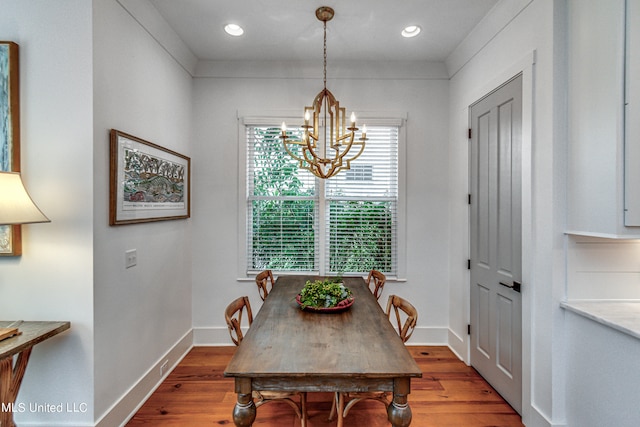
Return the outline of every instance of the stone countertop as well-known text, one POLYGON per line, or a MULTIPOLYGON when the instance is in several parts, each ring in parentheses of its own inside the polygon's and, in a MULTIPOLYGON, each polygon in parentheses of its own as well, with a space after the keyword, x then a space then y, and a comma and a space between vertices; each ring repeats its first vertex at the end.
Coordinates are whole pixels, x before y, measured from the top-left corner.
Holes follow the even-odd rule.
POLYGON ((634 337, 640 340, 640 300, 631 300, 627 301, 623 300, 616 301, 598 300, 569 300, 571 301, 561 302, 561 307, 582 316, 634 337))

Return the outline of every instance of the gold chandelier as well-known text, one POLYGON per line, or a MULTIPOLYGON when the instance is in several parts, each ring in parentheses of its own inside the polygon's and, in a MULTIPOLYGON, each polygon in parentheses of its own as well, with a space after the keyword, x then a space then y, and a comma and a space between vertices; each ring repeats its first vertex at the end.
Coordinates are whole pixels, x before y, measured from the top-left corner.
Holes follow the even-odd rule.
POLYGON ((346 112, 326 86, 326 68, 327 60, 326 23, 334 17, 334 9, 325 6, 316 9, 316 17, 323 22, 324 30, 324 88, 316 96, 311 106, 304 106, 304 120, 302 141, 291 140, 286 133, 287 129, 285 121, 282 125, 282 138, 285 149, 290 156, 298 161, 299 167, 309 171, 319 178, 326 179, 336 175, 341 171, 350 169, 350 163, 361 155, 365 147, 366 135, 366 124, 363 128, 359 139, 355 138, 355 132, 359 130, 356 126, 356 118, 353 112, 350 117, 350 126, 346 128, 346 112))

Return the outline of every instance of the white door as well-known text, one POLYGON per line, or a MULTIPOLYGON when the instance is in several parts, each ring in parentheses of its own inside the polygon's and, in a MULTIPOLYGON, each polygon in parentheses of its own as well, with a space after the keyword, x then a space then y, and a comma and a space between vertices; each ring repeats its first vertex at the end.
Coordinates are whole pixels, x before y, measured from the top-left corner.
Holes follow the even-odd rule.
POLYGON ((502 396, 517 411, 521 414, 522 394, 522 383, 521 272, 521 169, 522 76, 517 76, 486 96, 470 107, 470 184, 471 222, 470 226, 471 262, 471 323, 470 327, 471 343, 471 364, 502 396))

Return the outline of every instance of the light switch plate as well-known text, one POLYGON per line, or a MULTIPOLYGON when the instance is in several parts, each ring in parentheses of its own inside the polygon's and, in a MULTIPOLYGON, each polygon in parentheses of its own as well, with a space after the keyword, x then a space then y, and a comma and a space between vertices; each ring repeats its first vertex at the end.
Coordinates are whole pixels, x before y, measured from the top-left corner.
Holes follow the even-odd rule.
POLYGON ((135 249, 130 249, 125 252, 125 268, 129 268, 137 265, 137 250, 135 249))

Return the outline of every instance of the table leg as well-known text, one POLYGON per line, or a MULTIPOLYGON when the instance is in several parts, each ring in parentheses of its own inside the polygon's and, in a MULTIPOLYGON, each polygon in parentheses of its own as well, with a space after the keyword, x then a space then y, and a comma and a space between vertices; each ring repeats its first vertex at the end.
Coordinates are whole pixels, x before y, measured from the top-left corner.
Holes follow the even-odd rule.
POLYGON ((396 378, 394 381, 394 393, 393 400, 389 406, 387 412, 389 421, 393 427, 408 427, 411 423, 412 415, 410 407, 408 403, 408 395, 410 391, 410 378, 396 378))
POLYGON ((236 378, 235 385, 237 396, 237 402, 233 410, 233 420, 236 426, 237 427, 251 427, 256 417, 256 407, 252 397, 251 379, 245 378, 236 378))
POLYGON ((30 347, 20 352, 14 366, 12 357, 8 357, 0 361, 0 426, 5 427, 14 427, 13 414, 13 410, 20 386, 25 372, 32 348, 30 347))

